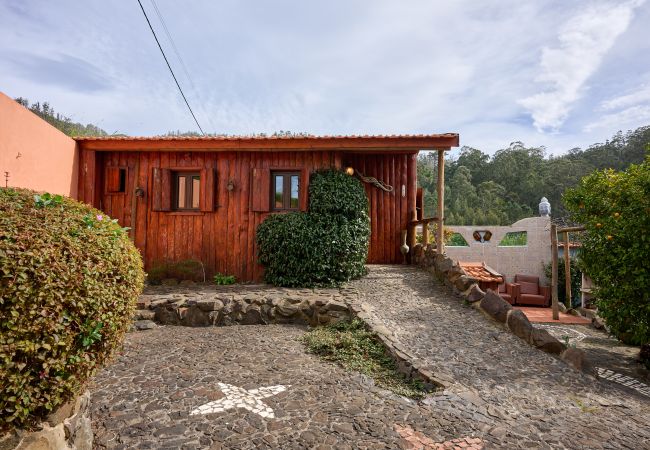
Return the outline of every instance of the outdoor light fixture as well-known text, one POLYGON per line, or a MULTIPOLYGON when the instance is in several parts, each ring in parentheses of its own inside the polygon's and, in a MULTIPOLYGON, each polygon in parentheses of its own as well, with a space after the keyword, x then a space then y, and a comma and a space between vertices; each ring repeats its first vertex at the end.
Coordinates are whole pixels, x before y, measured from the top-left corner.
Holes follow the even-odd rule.
POLYGON ((233 180, 229 180, 226 187, 227 191, 232 192, 234 190, 235 186, 235 184, 233 180))
POLYGON ((345 173, 348 174, 350 176, 354 175, 354 168, 350 166, 348 166, 347 168, 346 166, 345 173))
POLYGON ((143 198, 145 194, 145 192, 143 188, 138 186, 135 190, 135 196, 138 197, 143 198))

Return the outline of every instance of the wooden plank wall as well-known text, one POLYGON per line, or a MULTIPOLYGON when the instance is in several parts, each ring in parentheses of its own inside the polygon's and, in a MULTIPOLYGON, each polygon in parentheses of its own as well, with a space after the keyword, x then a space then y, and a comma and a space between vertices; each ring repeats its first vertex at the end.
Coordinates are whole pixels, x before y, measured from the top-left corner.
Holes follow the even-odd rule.
POLYGON ((367 194, 370 202, 371 231, 371 240, 368 259, 369 263, 400 263, 404 260, 399 250, 400 244, 400 231, 406 229, 410 214, 414 214, 417 183, 415 179, 409 179, 408 173, 414 170, 416 162, 416 154, 397 153, 391 154, 374 154, 346 153, 343 158, 344 166, 350 165, 366 177, 373 177, 394 187, 393 192, 387 192, 369 184, 365 184, 367 194))
POLYGON ((261 280, 264 271, 257 263, 255 240, 255 230, 268 213, 252 211, 251 187, 257 192, 251 184, 252 168, 295 168, 305 174, 321 168, 340 167, 350 164, 367 176, 372 176, 393 186, 395 191, 388 193, 366 184, 366 190, 370 201, 372 234, 368 262, 373 263, 399 263, 403 260, 399 250, 400 230, 405 229, 409 214, 416 207, 408 202, 415 197, 416 181, 408 179, 410 165, 416 162, 413 154, 367 155, 325 151, 295 152, 97 152, 82 150, 82 163, 87 163, 88 171, 81 171, 79 198, 92 203, 113 218, 117 218, 122 226, 132 227, 131 236, 143 254, 146 269, 166 260, 198 259, 204 263, 208 278, 216 272, 235 275, 241 281, 261 280), (215 212, 152 212, 152 171, 154 167, 178 169, 185 167, 216 168, 217 183, 215 192, 216 205, 215 212), (127 167, 126 193, 106 193, 104 175, 108 167, 127 167), (135 187, 144 188, 144 197, 134 197, 135 187), (228 180, 234 181, 234 191, 227 191, 228 180))

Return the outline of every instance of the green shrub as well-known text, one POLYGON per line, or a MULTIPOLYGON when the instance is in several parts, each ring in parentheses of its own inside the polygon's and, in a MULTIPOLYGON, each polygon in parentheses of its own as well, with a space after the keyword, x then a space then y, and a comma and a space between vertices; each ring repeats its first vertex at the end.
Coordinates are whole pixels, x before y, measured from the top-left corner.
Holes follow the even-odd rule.
POLYGON ((236 280, 235 276, 231 275, 227 275, 219 273, 216 273, 213 279, 216 285, 229 285, 233 284, 237 281, 236 280))
POLYGON ((119 225, 101 212, 77 201, 58 196, 42 195, 24 189, 0 189, 0 394, 0 429, 10 426, 28 427, 76 395, 96 370, 101 367, 119 346, 130 324, 136 300, 142 288, 144 276, 140 254, 119 225))
POLYGON ((309 212, 299 212, 270 215, 257 229, 257 243, 260 263, 265 266, 265 280, 274 285, 294 287, 332 286, 365 275, 370 225, 368 214, 368 201, 363 187, 359 181, 341 172, 330 170, 313 173, 311 178, 309 212))
POLYGON ((201 261, 188 259, 190 260, 157 262, 147 272, 147 280, 152 284, 160 284, 162 280, 166 279, 187 280, 198 282, 206 282, 204 264, 201 261))
MULTIPOLYGON (((571 257, 570 261, 571 282, 572 308, 581 305, 581 294, 582 272, 576 259, 571 257)), ((565 265, 564 258, 558 258, 558 302, 566 305, 565 265)), ((546 276, 550 281, 552 278, 552 263, 549 263, 544 266, 544 271, 546 276)))
POLYGON ((616 172, 612 170, 598 171, 582 179, 578 187, 568 190, 563 198, 575 221, 584 225, 586 230, 582 237, 580 259, 583 270, 593 280, 599 313, 615 335, 627 342, 638 344, 650 343, 650 255, 650 166, 650 154, 642 164, 632 165, 624 172, 616 172))

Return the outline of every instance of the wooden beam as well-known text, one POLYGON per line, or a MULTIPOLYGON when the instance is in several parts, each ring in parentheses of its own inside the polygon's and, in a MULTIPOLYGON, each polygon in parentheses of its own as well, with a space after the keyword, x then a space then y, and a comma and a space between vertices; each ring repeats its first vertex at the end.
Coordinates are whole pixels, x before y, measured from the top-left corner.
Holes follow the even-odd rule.
POLYGON ((575 232, 584 231, 587 229, 583 226, 578 226, 574 227, 557 228, 557 233, 564 233, 575 232))
POLYGON ((551 224, 551 240, 552 262, 552 275, 551 284, 552 306, 552 314, 553 320, 559 320, 558 290, 558 260, 557 231, 557 227, 555 224, 551 224))
POLYGON ((116 151, 120 150, 129 151, 204 151, 227 150, 254 151, 275 151, 290 150, 294 151, 337 150, 356 152, 378 152, 397 153, 401 151, 414 152, 425 150, 447 151, 459 145, 459 135, 454 133, 417 136, 340 136, 279 138, 275 137, 158 137, 81 137, 76 139, 81 148, 100 151, 116 151))
POLYGON ((440 254, 444 253, 444 174, 445 154, 443 150, 438 150, 438 169, 437 192, 437 211, 438 225, 436 235, 436 245, 437 253, 440 254))
POLYGON ((564 251, 565 273, 565 305, 567 309, 571 309, 572 305, 571 298, 571 278, 570 259, 569 236, 569 232, 564 232, 564 251))

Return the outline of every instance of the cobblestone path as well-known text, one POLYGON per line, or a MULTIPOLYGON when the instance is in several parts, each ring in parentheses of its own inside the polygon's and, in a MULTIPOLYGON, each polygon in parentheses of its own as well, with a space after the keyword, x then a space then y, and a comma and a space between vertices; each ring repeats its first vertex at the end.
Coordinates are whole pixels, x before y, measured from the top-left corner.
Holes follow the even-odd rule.
POLYGON ((466 441, 468 447, 482 441, 471 434, 474 425, 465 419, 457 420, 455 412, 435 411, 429 405, 408 400, 373 386, 365 377, 352 375, 337 366, 305 353, 298 339, 304 332, 304 328, 288 325, 251 325, 199 328, 165 326, 148 331, 129 333, 122 355, 96 377, 92 387, 92 416, 96 449, 245 449, 262 448, 295 449, 304 448, 327 449, 392 449, 405 447, 415 435, 403 432, 412 429, 422 441, 437 443, 466 441), (276 389, 261 401, 273 411, 274 419, 236 406, 214 414, 189 414, 196 409, 211 402, 232 396, 232 386, 251 392, 260 388, 283 385, 286 390, 276 389))
POLYGON ((557 359, 528 345, 473 308, 466 306, 428 273, 412 267, 370 266, 369 276, 350 284, 360 292, 359 300, 372 306, 374 315, 393 331, 403 346, 426 363, 428 369, 447 381, 450 387, 443 393, 427 399, 435 417, 446 412, 455 414, 460 420, 471 423, 471 433, 484 439, 489 447, 500 448, 568 448, 572 449, 623 448, 635 449, 650 448, 650 399, 639 393, 576 371, 557 359))

